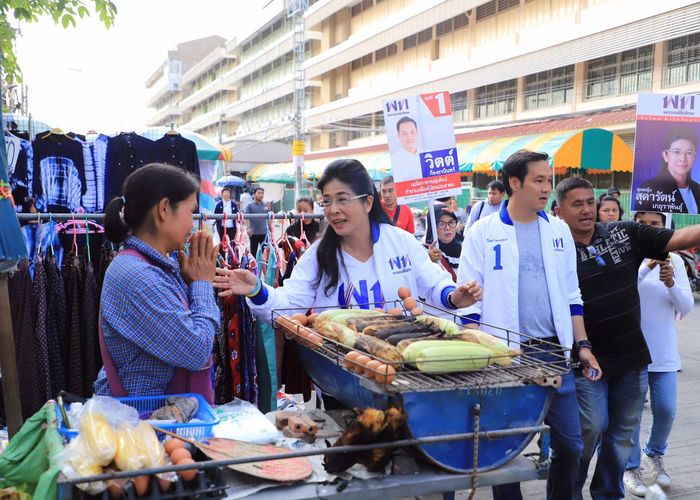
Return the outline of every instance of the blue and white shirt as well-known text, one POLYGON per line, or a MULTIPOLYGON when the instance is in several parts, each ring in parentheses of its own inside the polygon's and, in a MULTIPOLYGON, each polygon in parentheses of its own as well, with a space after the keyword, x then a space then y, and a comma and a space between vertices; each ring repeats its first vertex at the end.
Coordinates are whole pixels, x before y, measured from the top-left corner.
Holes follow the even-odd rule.
POLYGON ((42 196, 37 200, 36 207, 41 211, 50 211, 56 208, 63 208, 70 212, 75 212, 81 205, 82 184, 78 170, 75 164, 70 158, 51 156, 40 160, 42 196))
MULTIPOLYGON (((212 282, 196 281, 187 286, 181 275, 179 265, 174 258, 164 256, 138 238, 129 235, 125 242, 125 248, 135 249, 145 257, 149 263, 130 255, 119 255, 112 262, 106 271, 102 292, 100 318, 105 344, 125 390, 131 396, 162 395, 168 387, 177 367, 192 371, 205 369, 210 360, 215 336, 220 324, 220 312, 216 304, 212 282)), ((94 388, 97 395, 111 395, 104 367, 99 372, 94 388)))
POLYGON ((104 192, 106 161, 108 137, 100 133, 95 139, 91 140, 79 141, 82 145, 83 149, 85 178, 86 184, 85 193, 82 198, 82 205, 85 210, 90 213, 101 212, 104 210, 104 192))

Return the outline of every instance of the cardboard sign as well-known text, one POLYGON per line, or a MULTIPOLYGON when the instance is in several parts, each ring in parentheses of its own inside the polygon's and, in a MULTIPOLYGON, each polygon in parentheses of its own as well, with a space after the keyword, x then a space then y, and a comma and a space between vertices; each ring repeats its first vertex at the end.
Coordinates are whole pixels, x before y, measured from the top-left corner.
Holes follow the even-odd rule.
POLYGON ((638 98, 631 205, 632 211, 652 211, 656 212, 698 214, 700 206, 700 171, 697 152, 700 135, 700 96, 692 95, 677 95, 642 93, 638 98))
POLYGON ((438 92, 428 94, 383 100, 383 110, 398 203, 407 203, 461 194, 461 184, 449 92, 438 92))

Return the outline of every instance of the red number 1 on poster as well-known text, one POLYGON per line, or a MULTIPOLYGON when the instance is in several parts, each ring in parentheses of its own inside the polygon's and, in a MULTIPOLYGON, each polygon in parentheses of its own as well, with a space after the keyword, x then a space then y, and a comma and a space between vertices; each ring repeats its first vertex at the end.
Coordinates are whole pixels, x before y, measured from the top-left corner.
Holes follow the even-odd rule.
POLYGON ((449 92, 441 92, 422 94, 420 96, 426 106, 434 117, 439 117, 452 115, 451 104, 449 92))

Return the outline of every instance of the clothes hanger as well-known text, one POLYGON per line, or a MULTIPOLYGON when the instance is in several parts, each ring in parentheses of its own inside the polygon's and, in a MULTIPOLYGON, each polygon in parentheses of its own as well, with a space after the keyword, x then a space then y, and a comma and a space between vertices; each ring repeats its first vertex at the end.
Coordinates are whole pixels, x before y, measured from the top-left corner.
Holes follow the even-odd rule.
MULTIPOLYGON (((52 213, 49 213, 49 228, 50 234, 49 234, 51 237, 56 230, 56 226, 53 224, 52 213)), ((55 256, 53 245, 49 245, 49 250, 52 256, 56 257, 55 256)), ((50 238, 49 241, 53 241, 53 238, 50 238)))
POLYGON ((85 233, 86 237, 86 243, 87 255, 88 263, 91 263, 91 254, 89 238, 90 231, 87 229, 88 227, 88 215, 86 211, 85 213, 85 220, 86 228, 85 233))
POLYGON ((52 135, 65 135, 64 131, 60 128, 52 128, 52 129, 48 131, 45 135, 41 137, 41 139, 45 139, 52 135))
POLYGON ((57 231, 64 231, 65 234, 86 234, 86 232, 95 233, 104 233, 104 227, 96 222, 87 219, 87 212, 86 214, 86 221, 76 221, 73 217, 73 219, 57 225, 56 228, 57 231))
POLYGON ((306 248, 308 248, 311 244, 307 237, 305 233, 304 226, 305 226, 304 221, 304 212, 301 212, 300 217, 301 215, 300 222, 300 240, 304 242, 306 248))
MULTIPOLYGON (((37 245, 36 256, 40 256, 41 252, 41 246, 42 248, 41 241, 42 227, 41 214, 37 212, 37 232, 38 236, 39 244, 37 245)), ((52 241, 53 240, 49 239, 49 247, 53 248, 52 247, 52 241)))
POLYGON ((173 123, 171 123, 170 128, 170 130, 166 132, 165 136, 174 136, 179 135, 179 132, 176 131, 173 123))
MULTIPOLYGON (((77 237, 77 232, 73 232, 72 250, 76 256, 78 254, 77 237)), ((75 214, 72 214, 72 220, 75 225, 75 214)))

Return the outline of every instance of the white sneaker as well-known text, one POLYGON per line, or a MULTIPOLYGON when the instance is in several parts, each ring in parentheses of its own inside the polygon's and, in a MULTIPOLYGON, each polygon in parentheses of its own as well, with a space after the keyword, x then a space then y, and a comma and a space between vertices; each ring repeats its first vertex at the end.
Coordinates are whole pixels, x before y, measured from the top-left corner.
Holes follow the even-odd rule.
POLYGON ((654 482, 663 488, 668 488, 672 485, 672 480, 666 471, 663 460, 663 456, 659 455, 650 457, 643 453, 643 458, 646 465, 651 468, 652 472, 651 475, 654 482))
POLYGON ((631 469, 624 472, 623 480, 626 490, 633 495, 640 497, 644 497, 648 490, 643 478, 641 469, 637 468, 635 469, 631 469))

